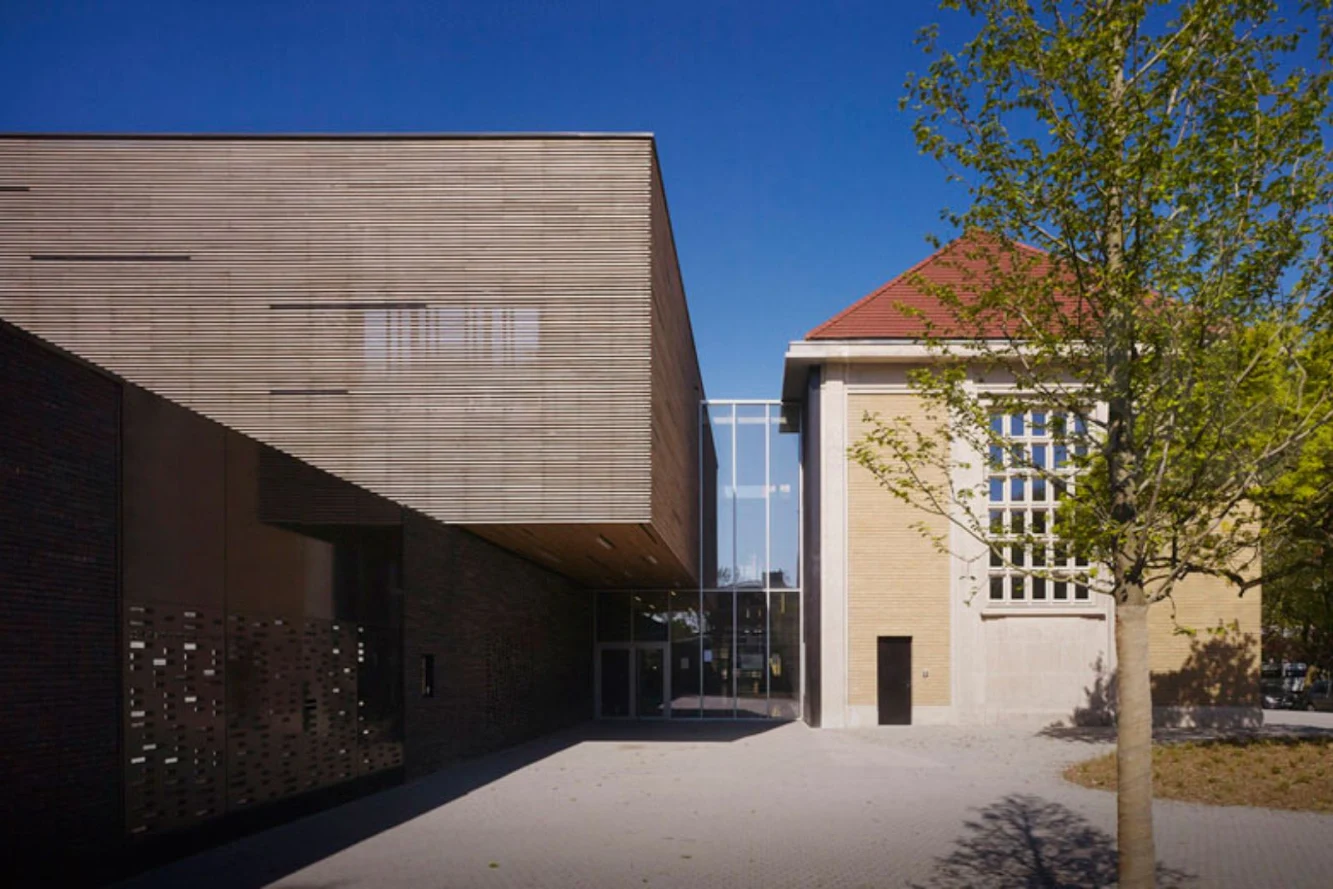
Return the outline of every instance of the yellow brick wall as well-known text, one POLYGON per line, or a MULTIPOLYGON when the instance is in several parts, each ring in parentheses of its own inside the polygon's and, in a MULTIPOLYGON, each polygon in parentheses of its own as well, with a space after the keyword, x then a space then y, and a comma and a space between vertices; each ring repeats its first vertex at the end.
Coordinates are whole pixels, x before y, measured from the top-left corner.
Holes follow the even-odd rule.
POLYGON ((1235 587, 1218 578, 1192 576, 1178 586, 1174 595, 1174 622, 1171 599, 1155 604, 1150 612, 1150 652, 1153 675, 1153 699, 1156 706, 1191 705, 1258 706, 1261 610, 1261 590, 1252 588, 1239 598, 1235 587), (1176 624, 1196 632, 1193 636, 1175 631, 1176 624), (1228 629, 1223 633, 1209 633, 1221 627, 1228 629))
MULTIPOLYGON (((866 469, 849 462, 847 483, 848 573, 848 693, 850 705, 874 705, 877 701, 877 637, 882 636, 912 636, 912 701, 915 706, 950 705, 950 589, 949 558, 911 526, 924 519, 941 532, 949 527, 947 521, 910 508, 884 491, 866 469), (929 670, 929 678, 923 678, 922 670, 929 670)), ((919 397, 911 394, 863 394, 848 394, 848 442, 855 443, 864 431, 863 416, 867 410, 887 418, 902 416, 921 426, 926 422, 919 397)))

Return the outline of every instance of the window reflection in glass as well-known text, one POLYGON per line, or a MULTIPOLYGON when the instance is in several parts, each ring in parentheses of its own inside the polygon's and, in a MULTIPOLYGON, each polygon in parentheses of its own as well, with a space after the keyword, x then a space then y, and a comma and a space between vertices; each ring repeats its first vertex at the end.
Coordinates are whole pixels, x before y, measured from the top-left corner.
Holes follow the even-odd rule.
POLYGON ((734 420, 735 406, 723 404, 707 406, 707 417, 716 460, 716 473, 710 486, 715 493, 715 541, 716 555, 715 576, 704 578, 704 586, 726 587, 735 583, 735 487, 733 483, 733 441, 735 425, 734 420))
POLYGON ((752 486, 747 490, 743 485, 741 494, 736 503, 736 543, 735 586, 764 586, 767 572, 766 505, 762 492, 762 486, 752 486))
POLYGON ((737 717, 763 717, 767 715, 767 670, 768 644, 766 594, 761 591, 741 591, 736 593, 736 655, 737 717))
POLYGON ((775 403, 709 402, 702 411, 706 473, 700 484, 705 497, 715 499, 715 506, 705 502, 705 514, 716 519, 716 529, 707 529, 701 559, 702 591, 690 605, 687 591, 671 595, 669 607, 671 648, 672 716, 700 714, 712 718, 759 717, 799 718, 800 701, 801 585, 800 545, 801 521, 800 415, 775 403), (709 568, 715 540, 716 570, 709 568), (709 460, 716 455, 715 471, 709 460))
POLYGON ((800 592, 776 590, 770 593, 769 624, 770 639, 768 660, 769 674, 770 715, 775 718, 792 719, 799 717, 800 667, 800 592))
POLYGON ((729 592, 703 593, 703 655, 702 659, 704 702, 704 717, 729 718, 734 715, 733 660, 733 594, 729 592))
POLYGON ((699 718, 701 705, 700 691, 702 650, 700 629, 699 593, 695 591, 672 591, 670 595, 671 687, 672 699, 670 714, 672 718, 699 718))
POLYGON ((636 642, 663 642, 668 640, 668 595, 664 592, 642 592, 632 594, 632 604, 634 624, 633 637, 636 642))
POLYGON ((767 539, 768 405, 736 405, 736 457, 735 474, 736 480, 735 515, 736 543, 734 583, 739 584, 764 583, 767 571, 767 539))
POLYGON ((770 405, 769 444, 769 586, 773 588, 794 588, 800 586, 799 566, 800 470, 800 443, 799 428, 794 419, 785 424, 781 422, 779 405, 770 405))

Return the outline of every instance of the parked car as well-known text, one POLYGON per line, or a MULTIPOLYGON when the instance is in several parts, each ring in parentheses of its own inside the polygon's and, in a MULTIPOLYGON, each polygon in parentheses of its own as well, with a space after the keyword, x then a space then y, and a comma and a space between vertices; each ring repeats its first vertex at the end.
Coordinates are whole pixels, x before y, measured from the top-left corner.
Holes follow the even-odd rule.
POLYGON ((1313 672, 1305 663, 1272 661, 1261 666, 1261 684, 1262 706, 1267 709, 1309 709, 1307 692, 1308 678, 1313 672))
POLYGON ((1310 684, 1305 693, 1305 710, 1333 711, 1333 680, 1325 677, 1310 684))

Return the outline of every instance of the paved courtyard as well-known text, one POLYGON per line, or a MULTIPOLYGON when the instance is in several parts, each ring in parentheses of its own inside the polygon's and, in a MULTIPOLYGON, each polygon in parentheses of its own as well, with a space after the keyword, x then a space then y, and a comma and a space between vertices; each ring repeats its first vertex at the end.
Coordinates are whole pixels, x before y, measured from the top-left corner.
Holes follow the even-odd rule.
MULTIPOLYGON (((1104 732, 928 727, 816 732, 800 724, 713 724, 593 725, 554 736, 331 810, 145 874, 126 887, 284 887, 290 889, 462 887, 833 887, 1104 886, 1114 882, 1114 796, 1064 783, 1058 775, 1063 765, 1111 749, 1104 732)), ((1219 808, 1161 801, 1155 810, 1162 885, 1209 887, 1325 887, 1333 884, 1333 816, 1243 808, 1219 808)), ((1321 732, 1323 719, 1286 718, 1321 732)))

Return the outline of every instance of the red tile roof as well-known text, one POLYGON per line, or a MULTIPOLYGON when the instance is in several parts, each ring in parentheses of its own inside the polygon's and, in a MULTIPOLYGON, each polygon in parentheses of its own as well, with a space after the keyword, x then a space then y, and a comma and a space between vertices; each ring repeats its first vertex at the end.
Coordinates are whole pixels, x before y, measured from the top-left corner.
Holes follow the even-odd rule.
MULTIPOLYGON (((984 240, 975 235, 967 235, 952 242, 809 332, 805 339, 910 339, 925 336, 928 323, 933 325, 933 336, 947 338, 1003 338, 1003 319, 995 318, 980 329, 958 330, 958 319, 934 296, 921 290, 918 279, 941 285, 951 285, 962 298, 984 278, 989 263, 976 253, 985 250, 984 240)), ((1038 260, 1033 272, 1041 276, 1049 271, 1048 254, 1036 248, 1021 244, 1014 244, 1019 251, 1038 260)))

